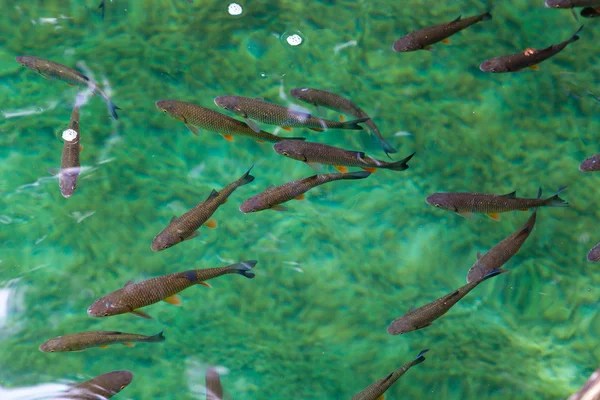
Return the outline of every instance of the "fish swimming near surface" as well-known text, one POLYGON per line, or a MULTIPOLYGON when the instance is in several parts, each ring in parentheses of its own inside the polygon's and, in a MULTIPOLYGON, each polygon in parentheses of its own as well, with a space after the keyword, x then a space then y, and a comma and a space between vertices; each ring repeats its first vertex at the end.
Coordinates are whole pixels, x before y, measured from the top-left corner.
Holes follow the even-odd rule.
POLYGON ((395 171, 403 171, 409 168, 408 162, 414 156, 415 152, 401 160, 393 162, 388 162, 372 158, 359 151, 351 151, 319 143, 312 142, 290 141, 282 141, 274 145, 274 150, 278 153, 284 156, 307 163, 309 166, 314 167, 318 164, 332 165, 341 172, 345 173, 349 170, 345 167, 359 167, 372 173, 379 169, 387 169, 395 171))
POLYGON ((516 72, 526 68, 530 68, 536 70, 538 69, 538 64, 555 55, 560 52, 571 43, 579 40, 579 33, 583 27, 582 25, 570 38, 560 43, 538 50, 532 48, 528 48, 521 52, 509 55, 502 56, 486 60, 480 66, 480 70, 484 72, 501 73, 516 72))
POLYGON ((569 397, 567 400, 600 400, 600 369, 595 371, 581 389, 569 397))
POLYGON ((84 350, 95 347, 105 348, 112 344, 122 344, 131 348, 134 342, 163 342, 165 338, 162 331, 155 335, 151 336, 111 331, 93 331, 91 332, 83 332, 65 335, 50 339, 40 345, 39 350, 43 352, 75 352, 84 350))
POLYGON ((427 327, 433 322, 445 314, 458 302, 482 282, 488 279, 509 271, 502 269, 496 269, 480 279, 470 282, 458 289, 440 298, 417 309, 411 311, 393 321, 389 326, 387 330, 389 334, 396 335, 418 330, 427 327))
POLYGON ((536 221, 537 209, 535 209, 527 221, 520 229, 504 239, 483 255, 477 252, 477 261, 469 270, 467 276, 467 282, 473 282, 481 279, 492 271, 500 268, 514 256, 519 250, 532 231, 536 221))
POLYGON ((352 397, 351 400, 383 400, 384 393, 401 377, 412 367, 426 361, 424 355, 430 350, 427 349, 420 352, 415 359, 406 364, 370 385, 366 388, 352 397))
POLYGON ((567 186, 561 188, 551 197, 544 199, 541 198, 541 189, 539 189, 537 198, 520 198, 516 197, 516 191, 503 195, 475 193, 436 193, 431 195, 426 198, 427 203, 435 207, 454 212, 459 215, 473 220, 473 213, 484 213, 497 222, 500 218, 499 213, 519 210, 526 211, 532 208, 541 207, 569 207, 568 203, 558 196, 567 186))
POLYGON ((205 378, 206 394, 206 400, 223 400, 223 389, 220 381, 220 377, 217 371, 214 368, 210 367, 206 370, 205 378))
POLYGON ((56 399, 91 400, 109 399, 121 391, 130 384, 133 379, 133 373, 124 369, 123 371, 114 371, 100 375, 94 378, 79 384, 67 390, 64 394, 59 395, 56 399))
POLYGON ((370 118, 364 123, 373 134, 377 136, 385 153, 389 156, 389 154, 397 152, 384 138, 376 125, 366 112, 349 100, 333 93, 321 90, 309 88, 295 88, 290 91, 290 94, 297 99, 318 107, 320 106, 358 118, 370 118))
POLYGON ((493 19, 489 11, 482 14, 466 18, 459 17, 452 21, 438 25, 425 28, 412 32, 396 40, 393 46, 393 50, 397 52, 407 52, 425 49, 430 50, 432 45, 441 41, 445 43, 449 43, 449 37, 479 22, 493 19))
POLYGON ((182 301, 175 295, 188 287, 195 285, 211 286, 204 281, 228 274, 239 274, 251 280, 255 275, 250 270, 256 265, 257 261, 249 260, 223 267, 192 270, 165 275, 134 283, 130 281, 126 283, 124 287, 98 299, 86 310, 90 316, 103 317, 129 313, 146 318, 151 319, 146 313, 139 309, 163 300, 174 305, 180 305, 182 301))
POLYGON ((256 212, 268 209, 279 211, 287 211, 286 207, 280 205, 293 199, 304 200, 304 193, 320 185, 330 182, 341 180, 351 180, 367 178, 372 173, 365 171, 359 171, 357 172, 325 174, 321 174, 298 180, 293 181, 277 187, 271 186, 264 191, 244 201, 240 207, 240 211, 244 213, 256 212))
POLYGON ((333 121, 320 118, 304 112, 293 110, 289 108, 272 103, 257 99, 238 96, 219 96, 214 99, 215 104, 243 118, 248 125, 256 132, 261 129, 254 120, 267 124, 280 126, 286 130, 291 130, 292 127, 301 127, 319 131, 327 129, 339 129, 360 130, 364 129, 358 124, 367 121, 371 118, 364 117, 351 121, 333 121))
POLYGON ((227 201, 229 197, 236 189, 253 181, 255 176, 250 175, 251 167, 242 177, 227 186, 220 191, 213 190, 205 201, 200 203, 180 217, 173 217, 168 226, 161 231, 153 240, 150 248, 155 251, 160 251, 171 247, 183 241, 191 239, 199 235, 196 231, 203 225, 212 228, 216 228, 216 222, 210 219, 219 207, 227 201))
POLYGON ((62 196, 68 198, 72 196, 76 188, 77 181, 80 171, 80 163, 79 154, 81 150, 80 139, 79 116, 79 106, 76 104, 73 109, 68 129, 62 133, 62 138, 64 142, 61 160, 61 167, 59 173, 59 184, 62 196))
POLYGON ((600 243, 598 243, 590 250, 587 256, 587 260, 590 262, 599 262, 600 260, 600 243))
POLYGON ((115 110, 121 110, 110 99, 106 93, 93 81, 81 73, 66 66, 44 59, 32 56, 19 56, 15 58, 18 63, 36 72, 47 79, 59 80, 74 86, 85 87, 105 100, 114 119, 117 120, 118 116, 115 110))
POLYGON ((274 135, 262 130, 256 131, 251 128, 245 123, 216 111, 212 110, 193 104, 176 100, 161 100, 156 102, 156 106, 162 111, 175 119, 184 123, 186 127, 196 135, 200 134, 198 127, 210 131, 220 133, 227 141, 233 141, 235 136, 244 136, 252 138, 259 142, 265 141, 270 142, 278 142, 284 140, 304 140, 304 138, 294 137, 287 138, 274 135))
POLYGON ((596 154, 596 155, 590 157, 586 159, 580 164, 579 169, 580 171, 587 172, 596 171, 600 170, 600 154, 596 154))

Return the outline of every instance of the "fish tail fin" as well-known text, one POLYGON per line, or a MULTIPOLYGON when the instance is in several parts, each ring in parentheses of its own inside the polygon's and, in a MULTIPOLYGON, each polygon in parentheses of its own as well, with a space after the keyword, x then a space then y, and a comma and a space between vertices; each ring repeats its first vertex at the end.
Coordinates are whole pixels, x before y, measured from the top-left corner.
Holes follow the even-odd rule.
POLYGON ((249 169, 240 179, 240 186, 245 185, 253 181, 256 178, 253 176, 249 174, 254 166, 253 164, 249 169))
POLYGON ((416 153, 417 152, 413 152, 412 154, 405 158, 396 162, 390 164, 389 168, 390 170, 399 171, 403 171, 409 168, 408 161, 410 161, 412 158, 416 153))
POLYGON ((583 28, 585 26, 581 25, 577 30, 571 37, 568 41, 570 43, 574 42, 580 39, 580 37, 578 35, 583 28))
POLYGON ((412 365, 416 365, 421 363, 425 361, 427 359, 423 356, 429 351, 429 349, 425 349, 420 352, 414 360, 412 364, 412 365))
POLYGON ((486 280, 501 274, 509 272, 508 270, 502 268, 498 268, 493 270, 481 278, 479 282, 482 282, 486 280))
POLYGON ((369 177, 371 174, 371 172, 365 171, 354 171, 356 172, 351 172, 343 174, 342 179, 349 180, 359 179, 363 179, 369 177))
POLYGON ((390 144, 385 140, 382 138, 380 138, 380 142, 383 150, 389 158, 389 154, 392 154, 397 153, 397 150, 390 144))
POLYGON ((107 103, 112 116, 115 120, 118 120, 118 116, 116 112, 116 110, 121 110, 119 107, 114 104, 111 100, 107 98, 107 103))
POLYGON ((257 263, 257 260, 247 260, 249 261, 245 261, 229 266, 230 271, 233 273, 237 273, 251 279, 255 277, 255 273, 249 272, 257 263))
POLYGON ((160 332, 155 335, 151 336, 148 341, 151 342, 160 342, 165 341, 164 332, 164 330, 161 330, 160 332))
POLYGON ((362 126, 358 125, 359 124, 367 121, 371 119, 368 117, 364 117, 366 118, 360 118, 355 120, 343 122, 340 127, 343 129, 356 130, 363 130, 362 126))
POLYGON ((545 205, 551 207, 568 207, 569 203, 561 198, 559 196, 560 193, 564 191, 567 187, 568 186, 564 186, 559 189, 553 196, 547 199, 545 205))
POLYGON ((485 21, 490 20, 492 19, 491 8, 488 11, 482 15, 481 20, 481 21, 485 21))

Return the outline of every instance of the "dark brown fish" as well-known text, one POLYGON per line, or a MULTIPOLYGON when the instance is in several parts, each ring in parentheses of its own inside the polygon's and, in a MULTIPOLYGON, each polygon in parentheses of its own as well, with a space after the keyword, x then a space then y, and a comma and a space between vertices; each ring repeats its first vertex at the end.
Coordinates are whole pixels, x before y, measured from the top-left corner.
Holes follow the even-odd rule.
POLYGON ((87 88, 104 99, 107 104, 114 119, 119 119, 116 110, 120 110, 110 99, 106 93, 93 81, 86 76, 77 71, 58 63, 32 56, 19 56, 15 58, 18 63, 36 72, 47 79, 53 79, 63 81, 74 86, 86 87, 87 88))
POLYGON ((478 280, 470 282, 458 289, 440 298, 417 309, 411 311, 393 321, 389 326, 387 330, 389 334, 394 335, 402 334, 416 330, 422 329, 426 327, 449 311, 454 305, 482 282, 488 279, 509 271, 502 269, 496 269, 488 274, 484 277, 478 280))
POLYGON ((257 99, 248 98, 239 96, 220 96, 213 99, 216 105, 244 118, 245 122, 255 131, 260 131, 259 127, 253 120, 272 125, 277 125, 289 130, 292 127, 302 127, 320 131, 327 129, 339 129, 362 130, 363 128, 358 124, 371 118, 360 118, 356 120, 342 122, 323 119, 304 112, 293 110, 289 108, 257 99))
POLYGON ((500 73, 515 72, 527 68, 538 69, 537 65, 562 51, 568 45, 578 40, 579 38, 578 34, 584 26, 582 26, 567 40, 540 50, 529 48, 519 53, 497 57, 484 61, 480 66, 480 70, 484 72, 500 73))
POLYGON ((62 138, 64 142, 61 160, 61 168, 59 174, 59 184, 62 195, 66 198, 71 197, 75 190, 77 181, 80 171, 80 165, 79 154, 81 150, 80 139, 79 116, 79 106, 76 104, 73 109, 68 129, 62 133, 62 138))
POLYGON ((371 172, 363 171, 358 172, 325 174, 321 174, 298 180, 293 181, 280 186, 267 188, 266 190, 244 201, 240 207, 240 211, 246 213, 255 212, 270 209, 280 211, 287 211, 286 207, 280 205, 293 199, 304 200, 304 193, 317 186, 330 182, 341 180, 346 180, 363 179, 369 177, 371 172))
POLYGON ((226 202, 228 198, 236 189, 253 181, 255 176, 250 175, 251 167, 244 175, 218 192, 213 189, 209 196, 205 201, 200 203, 180 217, 173 217, 168 226, 161 231, 153 240, 150 248, 155 251, 160 251, 173 246, 183 241, 191 239, 199 235, 196 231, 204 224, 212 228, 216 227, 216 223, 212 220, 209 220, 219 207, 226 202))
POLYGON ((600 243, 598 243, 590 250, 587 256, 587 260, 590 262, 596 262, 600 261, 600 243))
POLYGON ((414 155, 414 153, 401 160, 393 162, 388 162, 372 158, 359 151, 351 151, 319 143, 312 142, 290 141, 283 141, 274 145, 275 152, 290 158, 304 162, 310 165, 319 164, 332 165, 341 172, 347 172, 347 167, 359 167, 370 172, 375 172, 376 169, 389 169, 395 171, 403 171, 409 168, 407 163, 414 155))
POLYGON ((244 136, 252 138, 259 142, 263 141, 272 142, 278 142, 284 140, 304 140, 304 138, 286 138, 276 136, 264 131, 260 130, 256 132, 243 122, 216 111, 212 110, 193 104, 175 100, 161 100, 156 102, 156 106, 163 112, 168 114, 175 119, 184 123, 186 127, 196 135, 200 134, 199 130, 195 127, 219 133, 228 141, 233 141, 235 136, 244 136))
MULTIPOLYGON (((600 7, 586 7, 581 10, 580 15, 585 18, 595 18, 600 17, 600 7)), ((598 5, 600 5, 600 2, 598 2, 598 5)))
POLYGON ((383 137, 378 128, 368 114, 359 107, 350 101, 338 95, 326 91, 309 88, 297 88, 291 90, 290 94, 299 100, 306 102, 318 107, 320 106, 358 118, 369 118, 365 123, 371 132, 377 136, 381 144, 384 151, 387 155, 397 152, 383 137))
POLYGON ((591 7, 600 6, 600 0, 545 0, 545 6, 549 8, 561 8, 565 9, 581 7, 591 7))
POLYGON ((587 172, 596 171, 600 170, 600 154, 596 154, 596 155, 590 157, 586 159, 580 164, 579 169, 580 171, 587 172))
POLYGON ((130 313, 147 318, 151 318, 139 309, 146 306, 162 301, 179 306, 180 301, 176 294, 189 287, 198 284, 209 286, 204 281, 228 274, 239 274, 251 279, 255 276, 250 270, 256 265, 257 261, 249 260, 224 267, 192 270, 170 274, 153 278, 136 283, 130 281, 122 288, 98 299, 86 310, 90 316, 101 317, 130 313))
POLYGON ((401 377, 412 367, 421 363, 427 359, 423 356, 430 350, 427 349, 420 352, 415 359, 397 369, 384 377, 373 383, 362 391, 353 396, 350 400, 375 400, 382 399, 385 392, 401 377))
POLYGON ((213 368, 208 368, 206 372, 205 380, 206 384, 206 400, 223 400, 223 389, 220 381, 220 377, 217 371, 213 368))
POLYGON ((427 197, 426 202, 435 207, 454 212, 464 217, 472 219, 473 217, 472 213, 485 213, 491 218, 497 221, 500 219, 499 213, 520 210, 526 211, 532 208, 541 207, 567 207, 570 205, 558 196, 567 186, 561 188, 552 196, 545 199, 541 199, 541 188, 538 192, 538 198, 516 198, 516 191, 503 195, 486 194, 478 193, 436 193, 427 197))
POLYGON ((486 254, 482 255, 478 252, 476 263, 469 269, 467 277, 467 282, 477 281, 481 279, 492 271, 500 268, 514 256, 519 250, 532 231, 536 221, 537 209, 535 209, 525 224, 518 230, 506 238, 489 250, 486 254))
POLYGON ((99 400, 111 398, 130 384, 133 379, 133 373, 124 369, 123 371, 115 371, 103 374, 75 386, 59 396, 55 399, 99 400))
POLYGON ((93 331, 91 332, 83 332, 61 336, 50 339, 39 346, 39 350, 43 352, 73 352, 85 350, 89 348, 98 347, 105 348, 112 344, 122 344, 129 347, 133 346, 132 342, 161 342, 165 340, 162 331, 155 335, 151 336, 111 331, 93 331))
POLYGON ((567 400, 600 400, 600 369, 595 371, 581 389, 577 392, 570 396, 567 400))
POLYGON ((393 46, 393 50, 397 52, 407 52, 425 49, 429 50, 430 46, 441 41, 446 41, 448 44, 447 38, 479 22, 492 19, 492 13, 488 12, 478 15, 462 19, 461 16, 452 21, 438 25, 418 30, 410 33, 396 40, 393 46))

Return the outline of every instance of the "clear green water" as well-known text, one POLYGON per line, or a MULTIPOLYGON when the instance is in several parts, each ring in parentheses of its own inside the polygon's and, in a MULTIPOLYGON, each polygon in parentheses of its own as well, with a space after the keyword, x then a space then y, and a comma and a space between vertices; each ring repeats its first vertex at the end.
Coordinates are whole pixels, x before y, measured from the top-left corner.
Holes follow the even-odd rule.
MULTIPOLYGON (((578 388, 598 365, 600 325, 597 312, 600 280, 596 265, 585 262, 586 253, 598 240, 598 176, 578 172, 578 162, 597 151, 599 103, 585 94, 597 90, 597 21, 588 21, 579 41, 535 71, 503 75, 483 74, 477 67, 485 58, 564 41, 578 26, 568 11, 544 9, 542 1, 498 3, 491 21, 474 26, 433 51, 399 54, 390 50, 395 39, 408 31, 486 10, 480 2, 364 1, 247 1, 241 17, 231 17, 224 1, 107 1, 104 22, 96 11, 98 1, 45 1, 2 2, 0 17, 0 108, 4 114, 31 108, 39 113, 0 120, 0 245, 0 285, 2 289, 0 348, 0 392, 47 383, 81 381, 114 369, 131 369, 135 379, 117 399, 201 399, 206 365, 226 367, 221 382, 234 399, 346 399, 429 347, 428 361, 410 371, 387 392, 390 399, 563 399, 578 388), (369 113, 402 156, 417 152, 407 172, 379 171, 367 180, 329 184, 309 192, 306 200, 290 203, 290 212, 239 213, 239 203, 264 188, 314 174, 306 165, 278 156, 270 146, 242 138, 230 143, 212 131, 195 138, 182 124, 156 110, 155 100, 173 98, 216 109, 213 97, 228 94, 259 97, 285 105, 278 92, 305 86, 330 90, 352 99, 369 113), (569 209, 541 209, 534 233, 507 266, 512 272, 482 284, 432 327, 400 336, 388 336, 385 328, 395 318, 462 285, 477 252, 487 250, 524 223, 527 213, 508 213, 497 223, 484 217, 471 221, 426 205, 425 196, 438 191, 474 191, 534 196, 541 185, 547 194, 565 184, 569 209), (67 126, 77 88, 46 80, 15 63, 14 56, 28 53, 73 67, 80 61, 111 86, 113 101, 122 108, 118 123, 111 119, 102 100, 93 97, 81 113, 82 165, 95 168, 80 177, 75 196, 66 200, 45 170, 59 166, 62 143, 57 137, 67 126), (94 320, 85 311, 96 298, 122 286, 126 282, 193 268, 216 267, 247 259, 258 259, 254 281, 230 275, 212 281, 213 288, 195 287, 182 292, 182 308, 163 303, 149 307, 153 322, 129 315, 94 320), (244 173, 254 163, 255 182, 239 189, 215 214, 218 229, 200 228, 201 237, 159 253, 149 250, 152 238, 171 220, 244 173), (165 328, 166 343, 52 354, 38 352, 38 345, 50 337, 84 330, 109 330, 153 334, 165 328), (280 41, 282 33, 298 31, 306 38, 303 45, 293 48, 280 41), (352 40, 358 43, 335 52, 334 47, 352 40), (57 23, 41 23, 48 17, 58 17, 57 23), (392 136, 402 130, 413 136, 392 136)), ((386 158, 367 134, 348 131, 314 132, 297 128, 293 134, 386 158)))

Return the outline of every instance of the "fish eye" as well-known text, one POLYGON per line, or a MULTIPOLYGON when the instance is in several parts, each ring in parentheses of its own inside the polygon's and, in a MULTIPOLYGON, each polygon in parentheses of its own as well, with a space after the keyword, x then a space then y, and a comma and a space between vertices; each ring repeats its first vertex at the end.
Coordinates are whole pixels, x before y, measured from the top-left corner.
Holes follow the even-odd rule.
POLYGON ((163 112, 166 113, 167 113, 167 110, 166 109, 162 109, 163 112))
POLYGON ((123 390, 126 386, 127 385, 121 385, 119 389, 119 391, 123 390))
POLYGON ((105 316, 109 316, 109 313, 108 312, 104 312, 103 315, 103 316, 107 317, 105 316))
POLYGON ((289 153, 285 151, 284 152, 283 150, 282 155, 287 156, 289 156, 289 153))
POLYGON ((441 206, 442 205, 437 203, 433 206, 440 208, 441 206))

